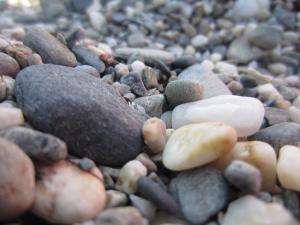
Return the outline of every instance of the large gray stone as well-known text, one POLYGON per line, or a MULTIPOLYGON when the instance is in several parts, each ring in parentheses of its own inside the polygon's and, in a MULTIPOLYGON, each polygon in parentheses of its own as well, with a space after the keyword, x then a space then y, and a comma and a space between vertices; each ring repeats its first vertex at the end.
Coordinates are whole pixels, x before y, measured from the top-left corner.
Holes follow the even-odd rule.
POLYGON ((22 70, 18 75, 16 81, 16 97, 19 104, 29 122, 37 129, 54 135, 60 138, 66 142, 70 153, 76 155, 90 158, 102 165, 118 166, 122 165, 139 154, 142 149, 142 137, 141 132, 143 124, 143 118, 128 106, 126 102, 117 94, 114 88, 96 78, 85 73, 69 67, 53 65, 35 65, 22 70))

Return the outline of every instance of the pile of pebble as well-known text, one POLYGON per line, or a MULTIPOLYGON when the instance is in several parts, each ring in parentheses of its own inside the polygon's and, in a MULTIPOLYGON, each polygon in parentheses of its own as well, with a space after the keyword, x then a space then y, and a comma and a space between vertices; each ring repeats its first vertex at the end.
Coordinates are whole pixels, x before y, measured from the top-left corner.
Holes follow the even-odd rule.
POLYGON ((104 1, 92 0, 42 0, 39 5, 29 8, 10 8, 3 2, 0 6, 0 224, 138 225, 271 225, 299 225, 300 213, 300 25, 300 1, 238 0, 223 1, 211 0, 196 1, 164 0, 139 1, 123 0, 104 1))

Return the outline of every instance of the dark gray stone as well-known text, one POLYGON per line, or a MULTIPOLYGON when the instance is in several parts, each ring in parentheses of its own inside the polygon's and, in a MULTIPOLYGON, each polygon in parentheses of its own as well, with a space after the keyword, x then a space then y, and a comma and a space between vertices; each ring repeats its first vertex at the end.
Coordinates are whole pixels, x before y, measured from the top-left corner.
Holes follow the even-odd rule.
POLYGON ((73 53, 64 45, 48 32, 46 30, 39 28, 31 28, 26 34, 24 38, 24 44, 31 48, 31 49, 39 54, 42 58, 44 63, 48 63, 62 65, 74 67, 77 63, 77 61, 73 53))
POLYGON ((130 87, 132 92, 139 96, 145 96, 147 93, 147 89, 146 89, 140 76, 137 72, 130 72, 130 73, 126 75, 121 77, 120 82, 129 86, 130 87))
POLYGON ((221 172, 214 168, 210 167, 202 167, 197 169, 181 172, 178 176, 171 181, 170 186, 170 190, 172 194, 177 200, 181 208, 182 213, 189 222, 193 224, 202 224, 204 223, 223 209, 226 205, 229 199, 229 189, 226 181, 221 172))
POLYGON ((74 9, 78 12, 83 13, 85 13, 86 9, 90 6, 93 1, 94 0, 71 0, 72 5, 74 9))
POLYGON ((158 95, 147 96, 141 97, 134 100, 134 104, 135 103, 143 107, 148 115, 152 117, 158 117, 158 119, 161 115, 163 110, 163 107, 165 100, 164 96, 161 94, 156 94, 158 95))
POLYGON ((296 123, 292 122, 283 122, 263 129, 248 138, 250 140, 254 140, 266 142, 273 146, 277 153, 282 146, 287 145, 292 145, 297 146, 300 139, 300 125, 296 123))
POLYGON ((16 60, 10 56, 4 53, 0 52, 0 75, 7 75, 12 77, 15 78, 16 74, 19 72, 20 68, 20 67, 16 60))
POLYGON ((31 158, 38 161, 46 163, 51 163, 59 161, 65 159, 67 156, 67 148, 65 143, 61 140, 53 135, 47 134, 27 128, 23 127, 9 127, 11 128, 0 129, 0 136, 12 142, 13 142, 17 145, 31 158))
POLYGON ((35 65, 22 70, 18 75, 16 81, 16 91, 17 101, 28 121, 37 129, 45 132, 53 134, 66 142, 70 153, 82 157, 87 157, 102 165, 120 166, 132 159, 139 154, 143 147, 141 131, 144 122, 142 117, 129 107, 123 98, 117 94, 113 87, 92 76, 68 67, 53 65, 35 65))
POLYGON ((282 194, 284 205, 296 218, 300 219, 300 205, 299 196, 297 192, 295 191, 288 190, 284 190, 282 194))

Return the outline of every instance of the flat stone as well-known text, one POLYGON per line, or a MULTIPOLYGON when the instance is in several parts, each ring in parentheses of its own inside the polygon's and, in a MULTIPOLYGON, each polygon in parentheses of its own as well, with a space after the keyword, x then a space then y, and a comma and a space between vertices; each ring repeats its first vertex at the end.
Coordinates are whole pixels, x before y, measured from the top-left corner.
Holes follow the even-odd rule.
POLYGON ((205 223, 209 219, 214 216, 225 207, 229 199, 229 189, 226 181, 222 174, 218 170, 211 167, 202 167, 197 169, 191 170, 185 172, 181 172, 178 176, 173 179, 170 184, 170 190, 172 194, 177 200, 181 208, 181 210, 184 216, 190 223, 195 224, 201 224, 205 223))
POLYGON ((146 96, 135 99, 134 102, 139 105, 143 107, 148 115, 152 117, 160 117, 162 113, 164 102, 165 104, 165 98, 162 94, 158 94, 156 95, 146 96))
POLYGON ((20 66, 19 65, 16 61, 15 59, 8 55, 4 53, 0 52, 0 75, 7 75, 12 77, 15 78, 17 74, 20 70, 20 66))
POLYGON ((36 128, 47 133, 53 134, 66 142, 71 154, 90 158, 102 165, 120 166, 137 156, 142 149, 142 133, 143 119, 137 112, 130 108, 127 104, 116 92, 114 88, 104 83, 100 80, 83 72, 79 72, 75 69, 62 66, 50 65, 37 65, 28 67, 21 72, 17 78, 16 85, 16 90, 17 100, 29 122, 36 128))

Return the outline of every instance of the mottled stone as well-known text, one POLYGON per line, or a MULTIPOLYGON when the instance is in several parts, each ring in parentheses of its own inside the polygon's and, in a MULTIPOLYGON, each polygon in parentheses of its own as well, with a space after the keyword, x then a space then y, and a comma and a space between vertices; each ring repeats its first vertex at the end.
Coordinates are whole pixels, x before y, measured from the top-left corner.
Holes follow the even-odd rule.
POLYGON ((161 94, 156 94, 158 95, 147 96, 141 97, 134 100, 135 103, 142 106, 145 110, 148 115, 152 117, 160 117, 162 113, 163 106, 165 102, 165 99, 163 95, 161 94))
POLYGON ((147 93, 147 91, 144 85, 140 75, 136 72, 130 72, 130 73, 121 77, 120 82, 127 85, 131 88, 131 91, 135 94, 139 96, 145 96, 147 93))

